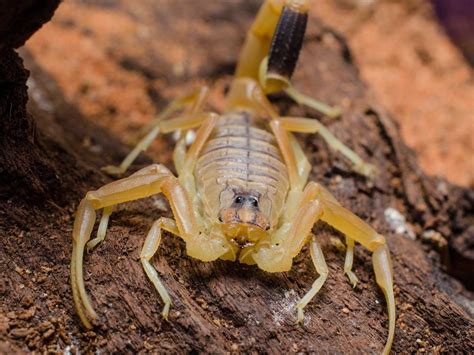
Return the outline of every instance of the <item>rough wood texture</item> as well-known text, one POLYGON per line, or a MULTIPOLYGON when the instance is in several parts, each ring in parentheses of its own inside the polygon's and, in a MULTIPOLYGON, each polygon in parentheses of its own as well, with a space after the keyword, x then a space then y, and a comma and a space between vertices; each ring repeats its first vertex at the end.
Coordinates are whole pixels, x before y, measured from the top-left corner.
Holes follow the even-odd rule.
MULTIPOLYGON (((41 58, 25 55, 33 77, 30 107, 43 138, 42 148, 60 171, 53 180, 45 180, 41 203, 24 198, 34 186, 23 184, 4 190, 5 199, 0 200, 0 265, 2 272, 0 279, 0 352, 77 349, 84 353, 98 350, 102 352, 201 351, 219 353, 232 351, 273 353, 302 351, 335 353, 360 351, 379 352, 383 347, 387 332, 387 320, 383 296, 376 286, 368 251, 357 247, 354 269, 361 282, 354 290, 343 275, 344 253, 330 239, 341 235, 320 223, 314 230, 321 240, 330 272, 328 280, 319 294, 307 308, 304 327, 295 324, 295 304, 316 278, 306 247, 289 273, 269 274, 252 267, 228 262, 203 263, 185 256, 183 242, 167 235, 153 263, 161 274, 174 302, 169 323, 160 318, 161 302, 139 264, 139 253, 146 232, 156 218, 171 215, 161 196, 124 205, 112 217, 106 241, 85 258, 86 285, 104 323, 93 332, 84 332, 73 309, 69 280, 69 267, 73 212, 83 193, 111 180, 100 173, 99 166, 119 161, 126 149, 113 134, 102 128, 99 119, 88 121, 82 113, 88 107, 68 102, 67 87, 59 87, 41 64, 41 58)), ((341 202, 387 236, 393 259, 397 308, 397 328, 393 351, 398 352, 433 351, 462 352, 473 351, 472 295, 441 270, 439 254, 433 250, 433 243, 444 250, 441 236, 469 238, 473 199, 472 192, 453 187, 443 181, 428 178, 419 170, 412 154, 401 141, 395 123, 372 98, 368 89, 359 79, 344 40, 311 16, 302 55, 294 77, 295 85, 304 91, 331 103, 343 103, 344 113, 338 121, 325 121, 337 136, 378 167, 379 173, 373 185, 352 172, 347 163, 329 149, 318 136, 302 136, 301 140, 314 168, 311 177, 329 187, 341 202), (409 239, 410 232, 398 234, 384 216, 390 206, 408 218, 406 225, 420 240, 409 239), (431 244, 422 245, 422 236, 431 244)), ((219 109, 245 32, 258 8, 257 2, 184 2, 151 0, 138 3, 105 1, 99 6, 75 5, 68 21, 56 23, 64 32, 75 31, 89 37, 93 48, 104 44, 106 65, 123 69, 146 87, 151 101, 160 109, 171 93, 179 93, 204 80, 216 81, 212 106, 219 109), (136 26, 145 26, 148 34, 137 44, 136 33, 123 33, 116 42, 104 40, 101 29, 81 25, 80 11, 123 17, 136 26), (184 72, 176 69, 176 57, 186 58, 187 67, 184 72)), ((282 96, 274 99, 282 113, 314 116, 314 112, 302 110, 282 96)), ((161 138, 160 157, 169 165, 171 139, 161 138)), ((120 132, 120 124, 109 120, 110 132, 120 132)), ((28 153, 18 150, 19 158, 30 160, 28 153)), ((113 85, 113 75, 104 71, 105 78, 113 85)), ((22 126, 10 128, 12 134, 21 130, 22 126)), ((134 130, 129 127, 121 130, 130 135, 134 130)), ((2 149, 14 149, 1 141, 2 149)), ((84 78, 78 74, 75 79, 80 83, 84 78)), ((136 166, 150 162, 143 159, 136 166)))

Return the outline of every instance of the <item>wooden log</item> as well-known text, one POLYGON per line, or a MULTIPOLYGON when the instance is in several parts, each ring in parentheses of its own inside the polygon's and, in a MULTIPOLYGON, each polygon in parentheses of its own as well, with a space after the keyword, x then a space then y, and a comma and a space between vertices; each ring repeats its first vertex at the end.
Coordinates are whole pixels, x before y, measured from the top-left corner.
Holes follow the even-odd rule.
MULTIPOLYGON (((161 196, 124 205, 112 215, 106 241, 85 258, 86 284, 102 323, 96 330, 87 332, 81 327, 73 306, 69 278, 72 221, 80 196, 110 180, 99 171, 100 166, 118 162, 127 149, 119 140, 137 131, 120 120, 122 103, 138 90, 151 101, 153 110, 160 109, 169 98, 207 80, 214 86, 210 104, 216 109, 220 108, 245 33, 259 6, 257 1, 208 2, 168 1, 133 2, 107 1, 92 6, 79 2, 64 3, 47 31, 51 45, 73 44, 76 50, 32 47, 23 54, 32 73, 31 110, 42 139, 9 143, 0 139, 2 151, 26 166, 34 166, 36 149, 54 177, 49 179, 35 170, 22 173, 43 185, 39 188, 27 180, 14 184, 22 168, 9 169, 18 175, 3 175, 0 205, 0 263, 1 269, 0 352, 49 350, 92 352, 252 352, 272 353, 295 352, 381 352, 387 335, 387 318, 383 296, 376 285, 368 251, 356 247, 354 270, 360 281, 354 290, 343 274, 344 253, 333 240, 342 236, 321 222, 313 229, 321 241, 330 272, 324 288, 308 306, 304 326, 295 325, 295 305, 317 276, 305 247, 289 273, 269 274, 254 267, 223 261, 203 263, 185 255, 184 243, 167 234, 153 263, 160 272, 174 302, 168 323, 161 318, 161 301, 140 266, 139 255, 146 232, 157 217, 171 215, 161 196), (112 106, 105 90, 119 87, 112 106), (63 57, 74 57, 77 67, 63 57), (99 75, 102 86, 91 81, 99 75), (107 19, 118 26, 103 26, 107 19)), ((460 283, 444 273, 440 260, 447 239, 468 233, 473 203, 472 192, 424 175, 417 165, 414 155, 403 143, 393 119, 381 108, 359 76, 343 38, 310 16, 307 37, 293 80, 297 89, 343 108, 342 118, 332 121, 322 118, 334 134, 377 167, 379 172, 373 184, 353 172, 348 163, 316 136, 300 136, 313 168, 311 178, 326 185, 343 204, 387 236, 393 259, 397 308, 397 326, 393 352, 467 352, 473 350, 472 302, 460 283)), ((0 103, 4 113, 11 103, 21 112, 3 132, 3 137, 23 137, 27 128, 16 121, 25 118, 25 71, 14 57, 23 80, 19 88, 0 103)), ((316 117, 317 113, 299 107, 281 95, 273 99, 281 113, 316 117)), ((164 137, 151 153, 170 166, 171 139, 164 137)), ((149 116, 147 104, 139 103, 128 112, 143 110, 149 116)), ((152 162, 143 158, 134 167, 152 162)))

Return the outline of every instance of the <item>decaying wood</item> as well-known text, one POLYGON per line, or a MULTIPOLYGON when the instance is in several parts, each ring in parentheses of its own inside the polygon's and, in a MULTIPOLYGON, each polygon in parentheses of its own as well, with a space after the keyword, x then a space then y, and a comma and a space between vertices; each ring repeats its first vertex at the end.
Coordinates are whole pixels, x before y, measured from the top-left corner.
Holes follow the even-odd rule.
MULTIPOLYGON (((117 137, 81 113, 81 107, 69 102, 53 78, 30 53, 24 53, 27 65, 32 71, 30 110, 36 121, 37 132, 25 148, 22 138, 10 145, 8 138, 22 135, 27 127, 20 124, 6 125, 4 116, 10 106, 19 115, 10 118, 17 121, 26 117, 24 106, 26 73, 11 50, 13 69, 2 69, 2 84, 15 69, 20 88, 0 100, 2 112, 2 198, 0 202, 1 267, 0 352, 77 349, 82 352, 197 351, 213 352, 252 351, 276 353, 292 351, 323 352, 381 351, 386 338, 387 320, 383 298, 375 283, 369 252, 357 247, 354 270, 361 282, 353 290, 343 274, 344 252, 331 240, 342 236, 321 223, 314 230, 321 240, 330 272, 328 280, 316 298, 307 308, 304 327, 295 324, 295 304, 316 278, 307 250, 298 257, 290 273, 268 274, 253 267, 227 262, 203 263, 185 256, 183 243, 167 234, 154 263, 162 276, 174 302, 169 322, 162 320, 160 299, 144 274, 138 257, 145 234, 155 219, 171 212, 160 196, 122 206, 113 216, 106 241, 85 259, 86 284, 103 324, 92 332, 85 332, 74 312, 68 277, 73 213, 81 196, 111 179, 100 173, 100 166, 118 162, 127 149, 117 137), (21 170, 22 166, 34 166, 37 151, 45 165, 41 170, 21 170), (4 166, 15 161, 21 166, 8 170, 4 166), (12 170, 21 183, 14 183, 12 170), (22 180, 27 175, 35 180, 22 180), (27 182, 40 181, 38 186, 27 182)), ((468 237, 473 201, 472 192, 453 187, 444 181, 426 177, 419 169, 413 155, 402 142, 396 125, 360 80, 344 40, 313 17, 309 22, 308 34, 294 78, 295 86, 305 92, 334 104, 341 103, 345 114, 337 121, 323 120, 335 134, 378 168, 379 172, 373 184, 353 173, 346 161, 331 151, 318 136, 300 136, 313 167, 311 177, 327 186, 341 202, 387 236, 393 259, 397 308, 397 328, 393 351, 398 352, 432 351, 463 352, 473 349, 472 302, 460 283, 444 273, 436 246, 442 251, 445 238, 468 237), (396 231, 390 215, 397 212, 406 217, 405 232, 396 231)), ((188 90, 192 82, 215 81, 213 108, 219 108, 219 98, 227 87, 246 30, 258 7, 257 2, 208 2, 144 1, 137 4, 109 0, 96 8, 127 16, 146 28, 151 35, 136 42, 133 32, 117 43, 109 43, 107 60, 128 70, 154 89, 149 91, 159 109, 164 103, 156 94, 188 90), (174 70, 176 49, 185 50, 190 68, 183 75, 174 70)), ((317 117, 316 113, 298 107, 281 95, 273 98, 282 113, 317 117)), ((79 32, 84 31, 78 17, 63 25, 79 32)), ((172 141, 165 137, 160 141, 171 149, 172 141)), ((152 161, 143 157, 136 168, 152 161)), ((90 28, 92 41, 99 34, 90 28)), ((9 59, 1 56, 2 65, 9 59)))

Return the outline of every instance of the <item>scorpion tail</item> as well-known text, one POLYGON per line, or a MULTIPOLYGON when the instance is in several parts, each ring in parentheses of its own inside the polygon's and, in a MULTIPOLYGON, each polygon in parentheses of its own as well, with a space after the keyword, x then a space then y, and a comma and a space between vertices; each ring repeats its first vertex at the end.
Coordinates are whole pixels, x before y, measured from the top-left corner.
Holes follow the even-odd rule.
POLYGON ((290 86, 289 81, 296 65, 306 29, 308 4, 306 0, 266 0, 262 6, 247 36, 241 52, 235 75, 237 77, 248 77, 260 82, 265 92, 277 92, 290 86))
POLYGON ((268 57, 264 59, 260 67, 259 74, 259 80, 266 93, 277 92, 291 86, 290 81, 297 63, 302 46, 307 24, 307 7, 304 2, 290 1, 282 10, 279 20, 274 33, 268 57))
POLYGON ((334 107, 302 93, 292 86, 290 80, 296 66, 306 30, 309 6, 307 0, 266 0, 261 7, 257 16, 246 37, 244 45, 241 51, 235 74, 236 79, 246 78, 251 79, 259 83, 264 93, 268 94, 283 91, 297 103, 311 108, 331 118, 339 117, 342 110, 338 107, 334 107))

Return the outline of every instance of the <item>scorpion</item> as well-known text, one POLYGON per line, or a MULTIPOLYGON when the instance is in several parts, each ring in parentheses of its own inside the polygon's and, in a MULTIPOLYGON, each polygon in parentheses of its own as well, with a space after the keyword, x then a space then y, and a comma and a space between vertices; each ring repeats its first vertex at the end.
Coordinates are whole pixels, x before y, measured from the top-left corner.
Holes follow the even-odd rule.
POLYGON ((153 224, 146 237, 140 256, 146 274, 165 304, 161 315, 168 320, 171 298, 150 260, 158 250, 163 230, 182 238, 185 242, 187 255, 205 262, 221 259, 254 265, 269 273, 290 271, 294 257, 308 244, 312 261, 319 276, 296 306, 298 323, 303 321, 305 307, 322 287, 328 275, 328 270, 321 247, 312 231, 313 225, 320 219, 345 235, 347 247, 344 270, 354 288, 358 280, 352 269, 355 241, 371 251, 376 281, 384 294, 388 308, 389 330, 383 354, 390 352, 395 330, 395 307, 391 258, 385 237, 340 204, 330 192, 320 184, 308 180, 311 167, 294 133, 319 133, 329 145, 351 161, 356 171, 369 177, 374 174, 374 167, 363 160, 334 136, 316 118, 294 117, 281 117, 272 106, 267 95, 281 90, 298 103, 317 109, 327 116, 338 116, 338 110, 301 93, 292 86, 290 79, 295 68, 305 33, 309 7, 307 0, 265 0, 247 34, 226 100, 226 109, 223 115, 203 110, 209 88, 204 87, 171 102, 166 109, 145 127, 147 133, 119 166, 109 166, 104 169, 107 173, 119 175, 125 172, 141 151, 145 151, 158 134, 176 132, 177 138, 173 156, 177 177, 162 164, 154 164, 88 193, 79 204, 73 230, 73 248, 71 262, 71 280, 75 307, 84 326, 89 329, 99 320, 86 292, 83 277, 83 258, 85 250, 91 250, 104 239, 110 215, 115 205, 162 193, 169 202, 174 218, 159 217, 153 224), (103 210, 96 237, 89 241, 96 219, 96 210, 103 210), (187 146, 187 132, 196 129, 194 141, 187 146), (179 110, 186 110, 181 115, 170 117, 179 110))

